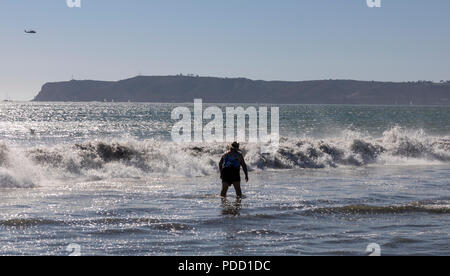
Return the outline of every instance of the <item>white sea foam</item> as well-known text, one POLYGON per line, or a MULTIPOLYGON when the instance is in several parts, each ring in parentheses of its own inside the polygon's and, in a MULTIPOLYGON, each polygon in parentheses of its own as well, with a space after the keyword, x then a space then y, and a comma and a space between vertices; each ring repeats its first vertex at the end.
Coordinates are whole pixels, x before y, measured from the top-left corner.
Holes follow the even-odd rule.
MULTIPOLYGON (((30 148, 22 148, 4 144, 0 145, 0 187, 33 187, 43 179, 87 178, 92 180, 118 178, 137 178, 167 175, 173 176, 192 177, 211 175, 217 173, 217 162, 227 148, 226 144, 189 143, 180 145, 169 141, 149 140, 141 141, 131 140, 117 141, 94 141, 68 145, 42 146, 30 148)), ((395 127, 384 133, 382 137, 369 137, 357 132, 346 131, 341 135, 324 139, 281 137, 279 150, 273 154, 261 154, 261 144, 242 144, 242 150, 251 170, 314 168, 319 169, 323 168, 347 166, 363 166, 371 164, 390 165, 419 165, 450 163, 450 138, 429 136, 422 131, 410 131, 395 127)))
POLYGON ((36 183, 40 181, 39 165, 35 164, 25 156, 24 156, 22 151, 9 147, 5 144, 0 143, 0 188, 31 188, 36 186, 36 183))

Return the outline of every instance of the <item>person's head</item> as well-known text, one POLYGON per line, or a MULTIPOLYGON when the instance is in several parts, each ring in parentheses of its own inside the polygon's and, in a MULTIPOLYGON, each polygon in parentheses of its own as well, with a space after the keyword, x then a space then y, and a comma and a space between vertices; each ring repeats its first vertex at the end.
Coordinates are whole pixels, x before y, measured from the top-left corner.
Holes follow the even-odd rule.
POLYGON ((231 144, 231 150, 233 150, 238 151, 240 146, 239 143, 235 142, 231 144))

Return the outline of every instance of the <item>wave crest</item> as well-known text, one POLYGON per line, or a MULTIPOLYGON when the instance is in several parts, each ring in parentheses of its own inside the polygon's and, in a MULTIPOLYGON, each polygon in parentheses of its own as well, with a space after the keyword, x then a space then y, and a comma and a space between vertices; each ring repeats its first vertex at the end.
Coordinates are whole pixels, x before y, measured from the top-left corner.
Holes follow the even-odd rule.
MULTIPOLYGON (((13 147, 4 143, 0 145, 0 187, 32 187, 43 176, 59 179, 85 177, 94 180, 116 178, 138 178, 155 175, 160 176, 165 175, 194 177, 217 174, 217 163, 227 148, 227 144, 177 144, 172 142, 151 140, 141 141, 130 141, 90 141, 80 144, 48 146, 29 148, 13 147)), ((370 164, 433 164, 450 162, 450 139, 446 137, 438 137, 428 136, 421 131, 408 131, 397 127, 385 132, 381 138, 366 137, 359 133, 349 132, 342 136, 323 139, 282 137, 277 151, 271 154, 262 154, 260 144, 243 144, 242 149, 250 170, 313 168, 321 168, 347 166, 364 166, 370 164)))
POLYGON ((352 205, 336 207, 330 207, 318 208, 307 211, 306 213, 323 214, 368 214, 366 215, 375 214, 389 214, 412 213, 420 213, 443 214, 450 214, 450 206, 448 201, 444 201, 442 202, 429 203, 421 202, 414 202, 410 204, 403 205, 383 206, 359 205, 352 205))
POLYGON ((36 174, 35 165, 30 165, 30 161, 17 155, 14 150, 10 149, 6 144, 2 143, 0 145, 0 188, 31 188, 36 186, 35 181, 40 178, 36 174))

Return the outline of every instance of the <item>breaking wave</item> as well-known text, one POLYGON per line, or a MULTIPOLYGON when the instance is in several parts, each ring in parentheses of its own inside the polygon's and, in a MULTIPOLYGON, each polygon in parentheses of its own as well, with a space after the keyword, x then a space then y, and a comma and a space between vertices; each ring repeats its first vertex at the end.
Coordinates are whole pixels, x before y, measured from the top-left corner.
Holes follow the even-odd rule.
POLYGON ((28 159, 16 155, 14 149, 10 148, 5 144, 0 143, 0 188, 31 188, 36 186, 35 182, 40 180, 39 172, 39 168, 28 159))
MULTIPOLYGON (((32 147, 34 148, 16 147, 0 142, 0 188, 26 188, 35 187, 42 179, 62 179, 83 177, 90 180, 96 180, 118 178, 138 178, 150 176, 162 176, 166 175, 188 177, 205 176, 217 173, 217 162, 227 148, 227 144, 177 144, 172 142, 152 140, 138 141, 90 141, 79 144, 32 147)), ((422 131, 409 131, 397 127, 385 132, 380 138, 369 137, 356 132, 347 132, 341 136, 324 139, 281 137, 279 149, 270 154, 262 154, 260 145, 252 144, 243 144, 242 149, 250 169, 255 170, 309 168, 324 168, 346 166, 364 166, 370 164, 433 164, 450 162, 450 138, 429 136, 422 131)))

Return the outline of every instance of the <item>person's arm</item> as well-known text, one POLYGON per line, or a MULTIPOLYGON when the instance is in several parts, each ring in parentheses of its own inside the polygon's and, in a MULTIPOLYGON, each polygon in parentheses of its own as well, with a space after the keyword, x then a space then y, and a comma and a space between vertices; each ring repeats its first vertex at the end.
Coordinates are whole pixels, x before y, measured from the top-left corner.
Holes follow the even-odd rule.
POLYGON ((248 169, 244 159, 242 155, 240 155, 240 163, 243 169, 245 175, 245 179, 247 183, 249 180, 248 173, 248 169))
POLYGON ((219 166, 220 178, 222 179, 223 164, 224 162, 224 156, 222 156, 221 161, 220 159, 219 166))

